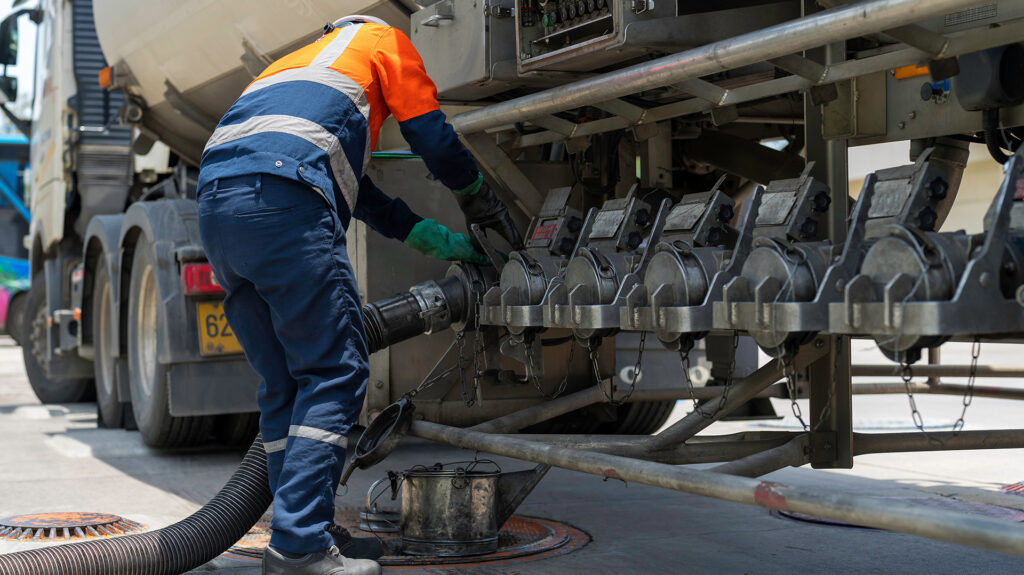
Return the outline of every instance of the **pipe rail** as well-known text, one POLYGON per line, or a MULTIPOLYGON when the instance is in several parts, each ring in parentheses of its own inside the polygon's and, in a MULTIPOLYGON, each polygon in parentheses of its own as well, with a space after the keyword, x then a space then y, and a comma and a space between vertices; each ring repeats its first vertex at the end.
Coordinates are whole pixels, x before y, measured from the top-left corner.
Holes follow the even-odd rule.
POLYGON ((601 103, 639 92, 685 81, 775 58, 779 58, 832 43, 896 28, 925 19, 984 4, 986 0, 871 0, 832 9, 770 27, 650 61, 454 116, 450 121, 458 133, 467 135, 504 125, 533 119, 570 109, 601 103))
MULTIPOLYGON (((770 509, 795 512, 840 521, 917 535, 942 541, 1024 556, 1024 528, 1021 524, 986 517, 965 515, 886 498, 874 498, 803 486, 797 487, 706 470, 698 470, 589 451, 583 451, 507 436, 499 436, 422 421, 414 421, 410 429, 411 435, 461 448, 497 454, 622 481, 628 481, 730 501, 756 505, 770 509)), ((786 451, 799 444, 794 442, 786 451)))

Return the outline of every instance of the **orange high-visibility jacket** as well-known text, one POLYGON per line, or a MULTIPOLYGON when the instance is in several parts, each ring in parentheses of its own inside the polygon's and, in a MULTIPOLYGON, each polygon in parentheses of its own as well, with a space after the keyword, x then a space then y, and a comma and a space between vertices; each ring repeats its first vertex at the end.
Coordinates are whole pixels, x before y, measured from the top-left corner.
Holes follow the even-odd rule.
POLYGON ((413 152, 421 156, 433 175, 455 191, 470 186, 479 178, 476 166, 440 110, 434 84, 427 75, 421 58, 406 35, 394 28, 374 23, 355 23, 332 30, 317 41, 274 62, 253 81, 224 116, 204 149, 198 186, 200 190, 217 179, 256 173, 271 174, 307 183, 336 208, 346 228, 352 215, 363 220, 385 235, 403 240, 418 219, 401 201, 388 199, 363 175, 384 119, 393 114, 413 152))

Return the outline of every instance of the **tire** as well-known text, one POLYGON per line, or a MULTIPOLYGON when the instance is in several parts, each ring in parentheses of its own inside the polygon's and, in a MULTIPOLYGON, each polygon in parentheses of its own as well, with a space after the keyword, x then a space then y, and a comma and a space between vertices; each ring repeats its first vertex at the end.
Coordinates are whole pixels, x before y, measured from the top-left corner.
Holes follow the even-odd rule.
POLYGON ((152 242, 143 235, 136 245, 132 264, 129 291, 128 338, 127 343, 132 411, 139 430, 146 445, 157 448, 172 448, 198 445, 208 439, 214 418, 207 416, 174 417, 169 414, 169 391, 166 385, 168 367, 157 360, 158 304, 162 300, 156 275, 155 257, 152 242))
POLYGON ((109 428, 120 428, 124 426, 124 408, 117 395, 117 381, 116 377, 119 359, 114 357, 112 345, 115 316, 113 312, 110 275, 106 265, 100 264, 96 272, 92 297, 94 360, 94 368, 97 405, 97 420, 100 427, 109 428))
POLYGON ((236 448, 248 447, 259 432, 259 413, 242 413, 240 414, 230 414, 218 416, 214 428, 214 435, 217 441, 229 447, 236 448))
POLYGON ((648 435, 657 431, 668 419, 676 403, 673 399, 666 401, 638 402, 624 404, 618 407, 618 418, 615 422, 603 424, 597 432, 620 435, 648 435))
POLYGON ((73 379, 58 381, 52 380, 47 376, 46 363, 46 349, 48 333, 45 281, 42 274, 37 274, 33 279, 25 303, 21 325, 23 358, 30 385, 38 399, 43 403, 71 403, 92 400, 94 387, 91 379, 73 379))
POLYGON ((7 329, 8 333, 18 345, 22 345, 23 338, 25 306, 27 298, 27 292, 22 291, 13 295, 8 304, 7 329))

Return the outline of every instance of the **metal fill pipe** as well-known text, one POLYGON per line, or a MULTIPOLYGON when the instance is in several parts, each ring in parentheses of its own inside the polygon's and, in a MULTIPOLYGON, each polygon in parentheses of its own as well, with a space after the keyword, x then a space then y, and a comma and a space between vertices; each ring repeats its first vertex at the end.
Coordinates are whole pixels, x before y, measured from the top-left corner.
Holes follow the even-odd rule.
MULTIPOLYGON (((857 383, 852 385, 853 395, 886 394, 906 394, 906 386, 901 382, 872 382, 870 383, 857 383)), ((1024 400, 1024 388, 1013 388, 998 386, 975 385, 971 394, 976 397, 983 397, 1001 399, 1024 400)), ((960 384, 941 383, 932 385, 921 382, 912 382, 910 386, 913 393, 963 396, 968 391, 966 385, 960 384)))
MULTIPOLYGON (((597 403, 607 402, 607 398, 599 386, 592 386, 582 390, 534 405, 506 415, 472 426, 473 430, 488 433, 511 433, 597 403)), ((614 393, 615 399, 630 402, 659 401, 687 399, 691 397, 690 391, 683 388, 663 388, 661 389, 637 389, 626 399, 626 392, 618 391, 614 393)), ((720 392, 715 387, 699 387, 693 389, 693 397, 697 399, 707 399, 718 396, 720 392)))
POLYGON ((853 433, 853 449, 854 455, 877 453, 892 453, 947 450, 996 449, 1015 449, 1024 448, 1024 430, 974 430, 957 432, 928 432, 927 436, 919 432, 885 434, 853 433))
MULTIPOLYGON (((970 377, 972 369, 970 365, 939 365, 927 364, 912 366, 913 376, 936 377, 970 377)), ((978 365, 974 370, 976 377, 1009 378, 1024 378, 1024 367, 1008 366, 994 366, 978 365)), ((852 375, 857 376, 886 377, 890 376, 895 377, 900 377, 900 367, 894 364, 889 365, 880 364, 876 365, 855 365, 851 367, 852 375)))
POLYGON ((721 436, 714 441, 698 441, 699 437, 690 443, 681 444, 670 449, 654 452, 648 452, 643 445, 644 436, 623 436, 577 435, 570 434, 558 435, 531 435, 498 436, 524 438, 536 443, 547 444, 567 448, 591 451, 670 464, 687 464, 727 462, 743 458, 781 446, 791 440, 794 434, 788 432, 778 435, 745 437, 750 434, 735 434, 731 436, 721 436))
POLYGON ((604 399, 601 389, 596 386, 592 386, 583 390, 559 397, 506 415, 477 425, 470 428, 475 431, 487 433, 510 433, 591 405, 604 399))
POLYGON ((566 110, 607 101, 631 94, 800 52, 828 44, 883 31, 987 2, 978 0, 870 0, 829 10, 633 66, 458 115, 451 122, 459 133, 469 134, 566 110))
POLYGON ((498 436, 416 420, 411 426, 411 435, 458 447, 541 463, 611 479, 627 481, 774 509, 795 512, 840 521, 917 535, 943 541, 1024 556, 1024 526, 1008 521, 951 512, 887 498, 872 498, 810 487, 794 487, 779 483, 675 466, 600 453, 582 451, 542 444, 514 437, 498 436))
POLYGON ((746 477, 758 477, 788 467, 799 467, 809 462, 809 435, 803 434, 782 445, 749 455, 712 468, 711 471, 746 477))
MULTIPOLYGON (((750 375, 734 381, 731 386, 719 392, 718 396, 729 394, 726 402, 722 409, 714 413, 714 417, 706 417, 701 410, 694 410, 660 433, 649 437, 646 443, 647 448, 653 451, 667 448, 687 440, 712 424, 717 419, 727 414, 740 405, 755 397, 761 392, 779 380, 782 375, 776 362, 769 362, 750 375)), ((717 409, 716 399, 708 399, 708 404, 717 409)))

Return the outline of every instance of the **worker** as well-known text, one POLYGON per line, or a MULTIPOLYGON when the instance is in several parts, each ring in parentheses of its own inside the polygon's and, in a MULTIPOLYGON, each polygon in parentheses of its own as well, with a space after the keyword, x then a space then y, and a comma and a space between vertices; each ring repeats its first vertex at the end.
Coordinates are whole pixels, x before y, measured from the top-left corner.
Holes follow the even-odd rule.
POLYGON ((335 494, 345 459, 348 432, 361 411, 368 378, 368 351, 361 314, 361 297, 346 251, 346 231, 353 216, 383 235, 438 259, 488 262, 467 237, 413 213, 403 200, 389 198, 364 174, 382 122, 392 114, 414 153, 420 155, 434 177, 453 191, 467 222, 498 234, 517 250, 523 243, 505 207, 488 186, 439 107, 434 86, 408 36, 374 17, 350 16, 327 26, 321 39, 274 62, 253 81, 224 116, 203 150, 198 186, 200 236, 216 278, 225 290, 224 311, 261 383, 259 389, 260 427, 268 462, 269 487, 273 495, 272 537, 263 559, 263 574, 379 574, 380 545, 372 538, 354 539, 333 523, 335 494))

